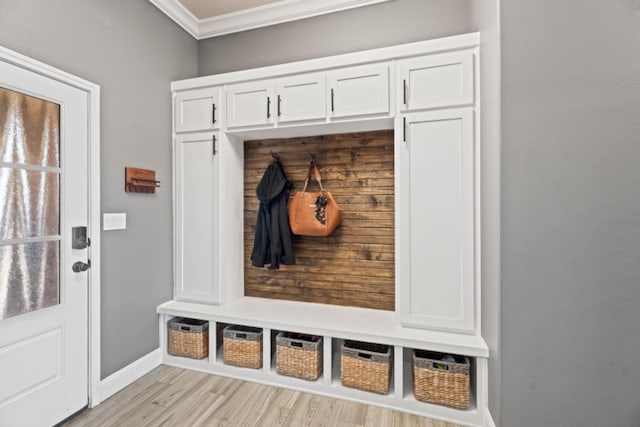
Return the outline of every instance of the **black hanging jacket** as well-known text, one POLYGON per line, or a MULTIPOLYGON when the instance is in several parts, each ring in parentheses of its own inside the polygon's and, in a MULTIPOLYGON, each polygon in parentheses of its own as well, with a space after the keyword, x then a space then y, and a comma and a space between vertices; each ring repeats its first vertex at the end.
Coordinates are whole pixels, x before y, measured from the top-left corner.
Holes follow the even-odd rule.
POLYGON ((251 260, 253 266, 263 267, 270 262, 270 269, 278 269, 281 264, 290 265, 295 264, 295 258, 293 250, 292 235, 289 224, 287 205, 289 197, 289 192, 292 187, 292 182, 287 179, 280 161, 274 160, 268 166, 256 190, 257 196, 260 202, 255 232, 255 237, 251 260))

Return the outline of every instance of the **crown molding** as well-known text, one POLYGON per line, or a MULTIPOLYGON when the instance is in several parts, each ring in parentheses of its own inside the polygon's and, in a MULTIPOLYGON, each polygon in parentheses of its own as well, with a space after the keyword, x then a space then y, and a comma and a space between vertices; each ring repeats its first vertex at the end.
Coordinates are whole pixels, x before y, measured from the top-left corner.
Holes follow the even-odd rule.
POLYGON ((195 38, 200 40, 199 33, 199 29, 200 21, 192 14, 177 0, 148 0, 154 5, 195 38))
POLYGON ((349 9, 385 2, 390 0, 285 0, 250 9, 201 20, 197 18, 190 12, 177 0, 148 0, 152 3, 195 38, 199 40, 298 20, 349 9))

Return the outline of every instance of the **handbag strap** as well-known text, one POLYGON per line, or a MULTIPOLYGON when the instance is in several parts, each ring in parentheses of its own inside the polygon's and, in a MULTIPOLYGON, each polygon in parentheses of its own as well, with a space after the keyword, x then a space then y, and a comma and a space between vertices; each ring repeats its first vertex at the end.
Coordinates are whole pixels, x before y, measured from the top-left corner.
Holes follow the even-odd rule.
POLYGON ((303 191, 302 194, 306 193, 306 191, 309 181, 310 180, 312 171, 313 171, 315 180, 317 181, 320 187, 322 193, 323 192, 324 194, 324 189, 322 185, 320 173, 314 160, 311 160, 307 174, 303 191))

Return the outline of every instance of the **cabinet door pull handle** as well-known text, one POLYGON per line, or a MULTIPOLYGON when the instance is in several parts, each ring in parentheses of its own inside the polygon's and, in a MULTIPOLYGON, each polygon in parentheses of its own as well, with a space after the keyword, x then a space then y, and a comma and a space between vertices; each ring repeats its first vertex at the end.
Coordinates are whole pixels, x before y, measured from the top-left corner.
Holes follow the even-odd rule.
POLYGON ((406 79, 404 79, 403 82, 403 103, 406 107, 407 101, 407 90, 406 79))
POLYGON ((335 89, 331 88, 331 111, 334 112, 334 90, 335 89))
POLYGON ((216 107, 215 102, 212 106, 212 123, 215 124, 216 122, 216 117, 215 115, 216 111, 216 107))
POLYGON ((212 154, 215 156, 217 154, 216 145, 216 137, 214 134, 212 137, 212 154))
POLYGON ((281 97, 279 94, 277 97, 277 116, 280 117, 281 115, 281 97))
POLYGON ((403 142, 406 142, 406 117, 407 116, 403 117, 403 142))
POLYGON ((271 102, 270 97, 267 97, 267 118, 270 118, 271 117, 270 112, 270 104, 271 102))

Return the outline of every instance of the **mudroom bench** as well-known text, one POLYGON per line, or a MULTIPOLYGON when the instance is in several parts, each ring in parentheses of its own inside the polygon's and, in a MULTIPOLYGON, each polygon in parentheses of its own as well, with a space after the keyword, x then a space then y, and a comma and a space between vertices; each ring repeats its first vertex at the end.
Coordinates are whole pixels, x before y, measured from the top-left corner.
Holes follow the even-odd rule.
POLYGON ((160 338, 164 364, 328 396, 381 406, 461 424, 479 426, 483 425, 484 414, 482 408, 486 406, 486 381, 488 349, 483 339, 479 336, 406 328, 399 325, 394 312, 368 309, 247 297, 243 297, 225 307, 188 302, 170 301, 159 306, 160 322, 160 338), (470 409, 463 410, 419 401, 414 397, 412 356, 416 349, 468 357, 471 363, 470 409), (341 384, 341 347, 345 340, 387 345, 391 348, 391 379, 388 393, 382 394, 346 387, 341 384), (276 367, 275 335, 280 332, 292 332, 322 337, 322 373, 316 381, 309 381, 279 374, 276 367), (224 363, 223 347, 218 336, 222 330, 218 324, 248 326, 262 330, 262 367, 257 369, 232 366, 224 363), (168 351, 168 336, 167 321, 177 317, 208 321, 208 356, 198 360, 187 357, 172 356, 168 351))

